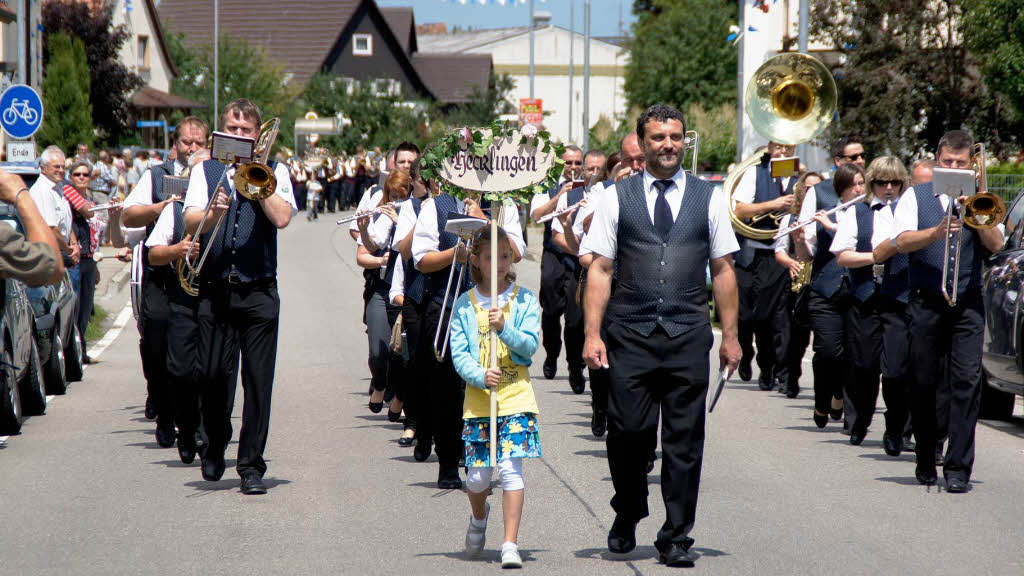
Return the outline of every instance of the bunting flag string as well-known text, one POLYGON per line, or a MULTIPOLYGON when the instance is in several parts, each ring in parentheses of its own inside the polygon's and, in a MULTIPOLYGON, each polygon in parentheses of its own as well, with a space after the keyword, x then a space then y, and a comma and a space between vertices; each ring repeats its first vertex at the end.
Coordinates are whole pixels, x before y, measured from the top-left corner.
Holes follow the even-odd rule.
MULTIPOLYGON (((461 5, 466 5, 471 3, 483 6, 490 4, 497 4, 503 6, 513 6, 525 4, 528 4, 529 0, 441 0, 442 3, 457 3, 461 5)), ((546 3, 546 0, 538 0, 542 3, 546 3)))

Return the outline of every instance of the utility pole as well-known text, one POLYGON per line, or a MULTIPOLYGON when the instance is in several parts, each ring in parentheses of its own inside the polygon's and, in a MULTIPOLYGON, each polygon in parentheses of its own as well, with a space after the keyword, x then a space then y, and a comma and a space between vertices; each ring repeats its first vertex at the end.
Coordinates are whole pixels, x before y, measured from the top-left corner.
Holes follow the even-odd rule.
POLYGON ((529 5, 529 95, 530 99, 534 99, 534 79, 535 73, 534 42, 535 36, 534 31, 535 27, 534 16, 534 1, 530 0, 529 5))
POLYGON ((738 32, 739 38, 738 44, 737 67, 737 87, 738 91, 737 106, 737 115, 736 120, 737 126, 735 162, 742 162, 743 150, 744 87, 744 73, 743 69, 745 36, 745 0, 739 0, 738 4, 739 8, 739 28, 738 32))
POLYGON ((214 131, 218 130, 219 104, 219 0, 214 0, 214 93, 214 108, 212 118, 214 131))
POLYGON ((570 0, 570 30, 571 34, 570 38, 569 73, 569 94, 568 115, 569 119, 568 138, 570 143, 573 139, 573 128, 574 122, 573 109, 574 87, 574 55, 575 33, 574 7, 576 0, 570 0))
MULTIPOLYGON (((800 53, 806 54, 808 50, 808 36, 809 14, 808 0, 800 0, 799 9, 798 47, 800 53)), ((806 143, 802 143, 798 145, 796 153, 800 157, 806 162, 807 151, 808 147, 806 143)))
POLYGON ((585 151, 589 149, 589 109, 590 105, 589 98, 590 68, 590 26, 591 0, 584 0, 584 7, 584 79, 583 90, 584 94, 583 111, 583 148, 585 151))

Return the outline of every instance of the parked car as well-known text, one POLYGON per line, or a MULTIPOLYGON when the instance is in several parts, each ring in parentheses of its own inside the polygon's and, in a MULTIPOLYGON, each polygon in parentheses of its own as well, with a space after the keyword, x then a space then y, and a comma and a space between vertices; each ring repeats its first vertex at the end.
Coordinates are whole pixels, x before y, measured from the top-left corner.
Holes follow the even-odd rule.
MULTIPOLYGON (((65 272, 64 279, 55 286, 34 287, 23 288, 30 303, 30 309, 34 316, 34 331, 36 348, 47 394, 65 394, 68 383, 80 381, 84 372, 82 363, 81 342, 76 320, 77 316, 77 297, 72 286, 69 274, 65 272)), ((0 205, 0 222, 13 226, 24 234, 21 222, 13 208, 7 205, 0 205)))
MULTIPOLYGON (((0 347, 2 362, 0 369, 0 434, 14 434, 19 433, 24 416, 43 414, 46 406, 46 395, 35 341, 34 316, 24 285, 20 282, 12 279, 0 279, 3 284, 2 309, 0 316, 0 347)), ((1 223, 8 226, 11 222, 1 223)))
POLYGON ((1020 299, 1024 281, 1024 204, 1024 192, 1021 192, 1009 208, 1005 224, 1006 241, 1003 250, 992 255, 986 263, 983 278, 983 297, 985 308, 985 325, 983 363, 984 382, 981 401, 981 418, 1009 419, 1013 412, 1015 396, 1024 394, 1024 312, 1020 299))

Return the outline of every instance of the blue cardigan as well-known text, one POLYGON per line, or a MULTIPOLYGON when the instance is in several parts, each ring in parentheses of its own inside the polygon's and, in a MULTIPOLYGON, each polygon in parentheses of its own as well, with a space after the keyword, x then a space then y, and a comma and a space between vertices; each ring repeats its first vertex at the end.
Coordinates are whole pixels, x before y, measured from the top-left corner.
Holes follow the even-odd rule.
MULTIPOLYGON (((467 384, 482 389, 486 389, 484 382, 486 370, 480 364, 480 356, 477 319, 473 304, 470 298, 470 292, 466 292, 459 297, 455 304, 456 309, 452 323, 450 338, 450 352, 455 369, 467 384)), ((503 331, 497 337, 509 348, 512 359, 516 364, 527 366, 532 365, 532 357, 539 346, 540 320, 540 307, 536 296, 526 288, 520 286, 511 305, 511 318, 506 317, 503 331)))

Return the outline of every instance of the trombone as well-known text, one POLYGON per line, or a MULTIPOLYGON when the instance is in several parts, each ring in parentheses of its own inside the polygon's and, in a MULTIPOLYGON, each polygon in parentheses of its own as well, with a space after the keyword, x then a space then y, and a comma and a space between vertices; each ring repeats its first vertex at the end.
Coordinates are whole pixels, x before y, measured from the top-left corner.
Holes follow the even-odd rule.
POLYGON ((976 175, 977 192, 962 201, 958 198, 950 197, 946 210, 946 232, 945 236, 941 292, 950 307, 955 307, 957 303, 962 231, 952 232, 951 225, 954 214, 954 202, 962 204, 962 223, 974 229, 988 229, 996 226, 1003 221, 1006 215, 1006 204, 999 196, 988 192, 987 181, 985 149, 983 144, 979 143, 974 146, 972 162, 976 175), (953 251, 954 257, 950 258, 951 245, 955 238, 956 245, 953 251), (951 287, 947 289, 950 272, 953 276, 951 287))
MULTIPOLYGON (((254 147, 253 158, 250 163, 239 166, 233 178, 234 188, 237 194, 254 201, 259 201, 267 198, 274 194, 277 182, 276 176, 268 164, 270 152, 278 133, 280 122, 279 118, 273 118, 260 126, 260 134, 254 147)), ((209 237, 209 241, 197 258, 191 257, 195 245, 199 240, 208 218, 212 215, 218 190, 226 183, 227 166, 233 162, 217 159, 225 164, 225 168, 209 199, 195 234, 190 242, 186 255, 176 265, 177 276, 182 289, 191 296, 198 296, 200 274, 226 216, 227 211, 220 214, 209 237)), ((229 188, 229 201, 233 201, 234 197, 229 188)))

